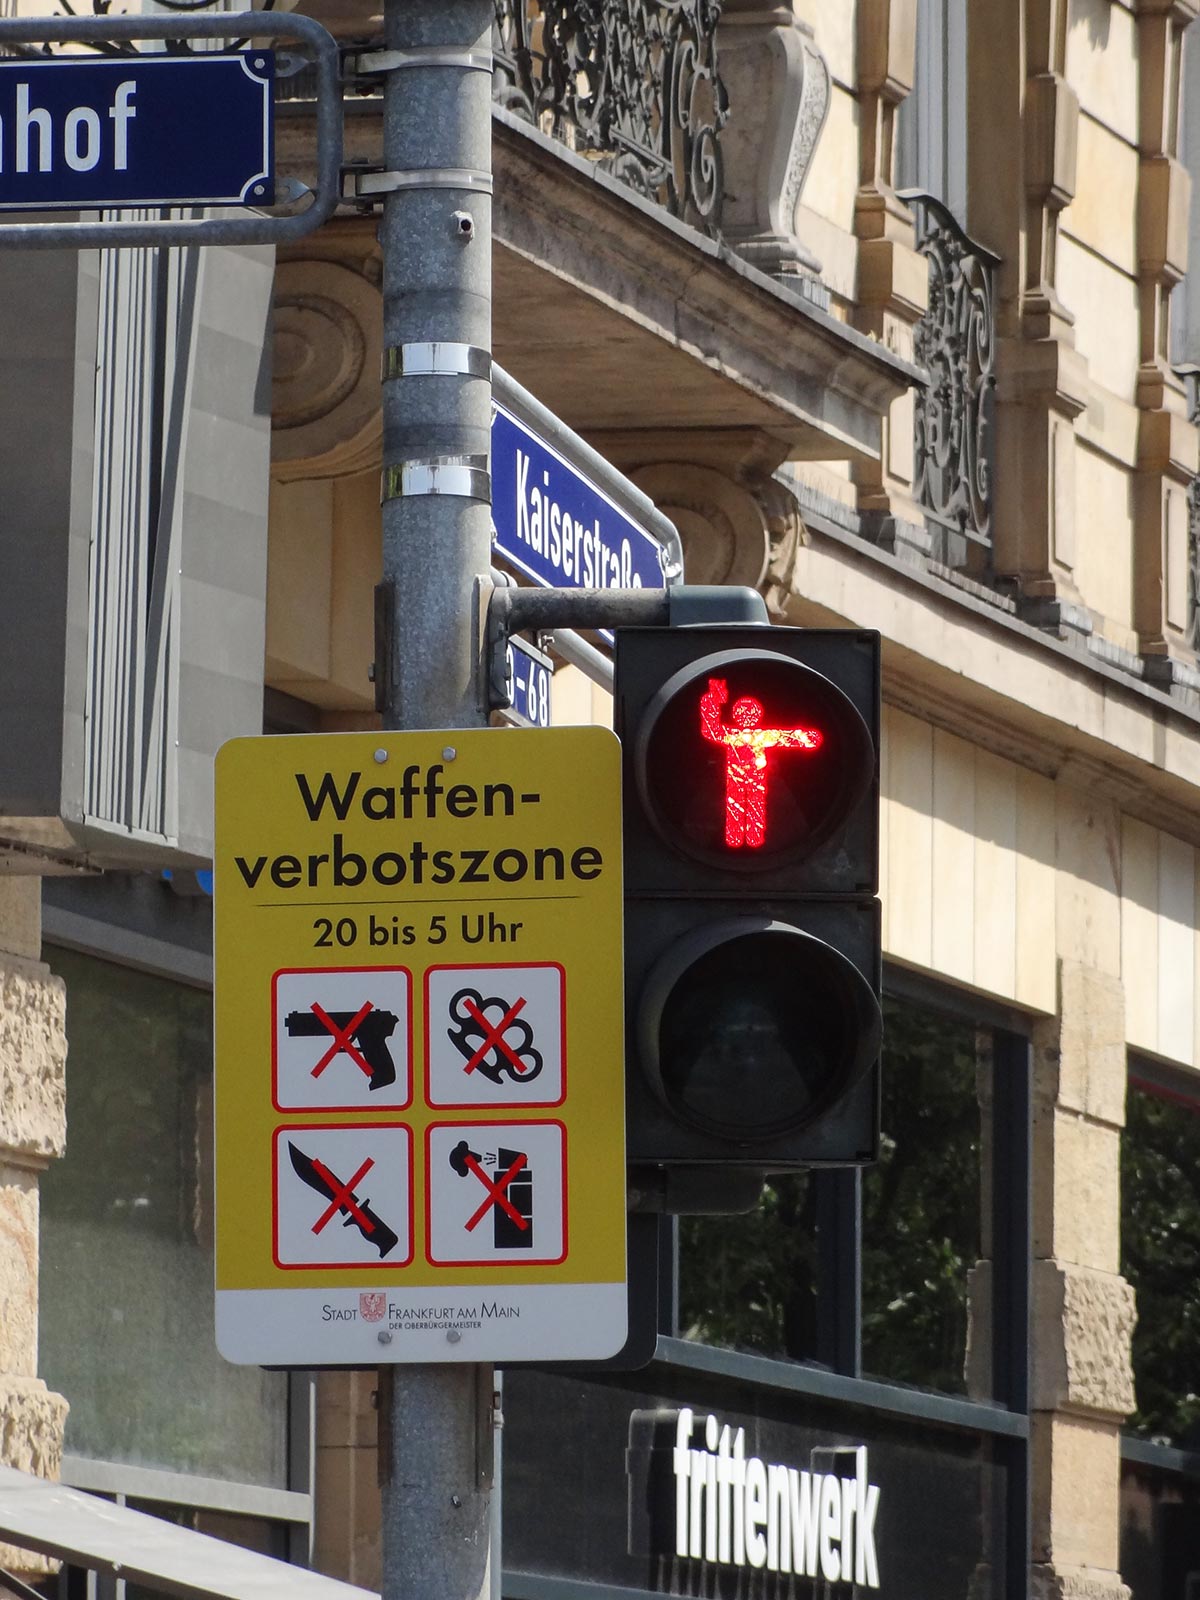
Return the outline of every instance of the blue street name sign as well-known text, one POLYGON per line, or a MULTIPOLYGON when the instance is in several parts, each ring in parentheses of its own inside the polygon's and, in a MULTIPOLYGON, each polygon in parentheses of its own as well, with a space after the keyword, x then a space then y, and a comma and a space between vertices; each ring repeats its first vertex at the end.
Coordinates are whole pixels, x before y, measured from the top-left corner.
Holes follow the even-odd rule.
POLYGON ((535 727, 547 727, 551 726, 551 685, 553 673, 549 661, 539 652, 535 652, 518 635, 509 638, 509 669, 513 711, 535 727))
POLYGON ((74 56, 0 61, 0 209, 84 209, 166 205, 268 205, 273 203, 272 51, 255 50, 232 53, 146 54, 104 59, 74 56))
POLYGON ((496 553, 537 586, 569 588, 666 588, 663 546, 655 536, 616 504, 599 486, 502 405, 495 404, 491 431, 494 546, 496 553))

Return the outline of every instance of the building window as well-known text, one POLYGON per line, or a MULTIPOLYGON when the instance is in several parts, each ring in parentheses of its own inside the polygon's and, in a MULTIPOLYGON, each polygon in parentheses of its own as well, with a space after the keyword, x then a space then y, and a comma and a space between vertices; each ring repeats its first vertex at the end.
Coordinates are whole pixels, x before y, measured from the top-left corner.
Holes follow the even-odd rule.
POLYGON ((969 1275, 982 1255, 981 1114, 976 1074, 988 1072, 990 1056, 986 1034, 981 1041, 974 1026, 911 1003, 891 1001, 886 1007, 880 1163, 863 1174, 863 1371, 909 1384, 951 1392, 965 1390, 969 1275))
MULTIPOLYGON (((992 1031, 907 999, 887 998, 885 1004, 880 1161, 861 1176, 860 1296, 861 1332, 858 1360, 866 1374, 953 1394, 966 1391, 970 1280, 989 1243, 991 1197, 985 1188, 983 1150, 990 1133, 992 1031)), ((834 1244, 822 1253, 820 1231, 838 1226, 836 1195, 831 1205, 828 1189, 851 1174, 803 1173, 768 1180, 757 1210, 740 1218, 684 1218, 680 1227, 679 1322, 685 1337, 773 1355, 838 1365, 837 1338, 829 1333, 830 1303, 847 1291, 831 1279, 845 1264, 845 1252, 834 1244)), ((992 1392, 990 1330, 979 1329, 969 1385, 976 1394, 992 1392)))
POLYGON ((44 958, 67 984, 67 1154, 42 1178, 42 1289, 40 1293, 40 1350, 45 1381, 70 1400, 65 1449, 69 1454, 285 1488, 288 1469, 288 1382, 287 1375, 231 1366, 217 1355, 213 1337, 213 1169, 211 1165, 211 999, 205 992, 77 952, 47 947, 44 958))
POLYGON ((1137 1317, 1132 1350, 1137 1409, 1128 1420, 1122 1446, 1120 1501, 1120 1569, 1134 1600, 1200 1595, 1200 1100, 1192 1077, 1153 1062, 1132 1064, 1121 1150, 1121 1271, 1137 1293, 1137 1317))
POLYGON ((213 1330, 211 1000, 205 991, 79 952, 48 946, 44 957, 67 985, 67 1152, 44 1176, 41 1185, 40 1357, 43 1378, 71 1402, 64 1443, 67 1456, 285 1489, 289 1486, 289 1400, 287 1375, 230 1366, 216 1352, 213 1330))
POLYGON ((915 39, 914 82, 912 91, 897 113, 896 158, 896 185, 898 189, 916 188, 936 198, 951 212, 961 229, 966 227, 967 171, 967 8, 958 0, 918 0, 915 39))
POLYGON ((916 246, 929 263, 929 308, 914 328, 914 359, 930 373, 928 386, 916 391, 914 412, 914 495, 924 511, 932 559, 944 565, 982 571, 991 535, 995 372, 995 276, 999 260, 967 235, 967 9, 957 0, 918 0, 913 91, 897 110, 896 188, 914 208, 916 246))
POLYGON ((1127 1104, 1127 1121, 1122 1143, 1122 1272, 1136 1292, 1138 1317, 1133 1337, 1133 1361, 1137 1409, 1127 1423, 1134 1431, 1176 1448, 1200 1450, 1200 1100, 1186 1094, 1162 1068, 1134 1068, 1127 1104))
POLYGON ((680 1330, 686 1338, 731 1348, 800 1359, 813 1358, 817 1349, 816 1310, 817 1291, 816 1186, 806 1173, 768 1178, 757 1209, 743 1216, 684 1218, 680 1225, 680 1330))

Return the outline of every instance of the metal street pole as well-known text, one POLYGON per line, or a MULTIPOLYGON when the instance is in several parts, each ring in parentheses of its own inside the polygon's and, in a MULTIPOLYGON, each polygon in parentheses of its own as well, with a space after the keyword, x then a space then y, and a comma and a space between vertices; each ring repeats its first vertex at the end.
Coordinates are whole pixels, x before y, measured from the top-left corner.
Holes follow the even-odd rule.
MULTIPOLYGON (((494 0, 385 0, 385 53, 372 64, 385 72, 383 153, 385 170, 376 181, 385 195, 382 226, 385 369, 383 388, 383 579, 378 597, 376 666, 385 728, 457 728, 485 723, 477 584, 490 570, 491 144, 491 34, 494 0)), ((489 1585, 493 1373, 489 1365, 391 1367, 381 1378, 383 1600, 483 1600, 489 1585)))

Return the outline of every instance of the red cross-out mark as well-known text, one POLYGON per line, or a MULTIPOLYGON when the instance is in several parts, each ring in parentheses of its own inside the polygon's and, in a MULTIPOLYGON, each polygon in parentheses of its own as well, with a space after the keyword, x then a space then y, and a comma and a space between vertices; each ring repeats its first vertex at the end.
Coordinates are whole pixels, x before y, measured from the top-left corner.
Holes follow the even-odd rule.
POLYGON ((522 1231, 528 1228, 529 1222, 516 1209, 504 1191, 512 1180, 527 1164, 527 1155, 519 1154, 504 1174, 493 1182, 475 1159, 469 1153, 465 1159, 467 1167, 480 1181, 488 1192, 486 1198, 466 1224, 467 1231, 472 1231, 494 1205, 499 1205, 522 1231))
POLYGON ((338 1179, 316 1158, 312 1159, 313 1169, 327 1186, 335 1192, 327 1209, 313 1226, 311 1231, 314 1235, 321 1232, 336 1212, 344 1206, 351 1213, 351 1217, 368 1235, 374 1231, 375 1223, 368 1218, 360 1207, 353 1192, 374 1164, 373 1158, 368 1157, 352 1177, 344 1184, 338 1179))
POLYGON ((340 1028, 318 1003, 312 1002, 311 1009, 318 1019, 333 1037, 333 1042, 326 1053, 311 1071, 311 1076, 318 1078, 340 1050, 344 1051, 369 1079, 373 1071, 352 1042, 352 1037, 373 1008, 372 1003, 367 1000, 344 1029, 340 1028))
POLYGON ((463 1070, 467 1073, 472 1073, 494 1045, 505 1055, 518 1075, 523 1075, 528 1069, 521 1057, 513 1051, 503 1037, 504 1032, 526 1004, 525 998, 521 997, 508 1009, 497 1024, 493 1025, 471 999, 467 998, 463 1002, 465 1008, 478 1026, 484 1030, 485 1038, 463 1070))

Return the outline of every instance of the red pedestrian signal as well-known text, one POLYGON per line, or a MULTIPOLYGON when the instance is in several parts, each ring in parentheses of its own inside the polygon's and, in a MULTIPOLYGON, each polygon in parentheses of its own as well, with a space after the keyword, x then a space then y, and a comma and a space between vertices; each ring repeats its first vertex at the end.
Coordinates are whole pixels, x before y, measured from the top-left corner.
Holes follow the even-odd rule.
POLYGON ((746 1193, 746 1173, 873 1160, 877 1139, 880 951, 877 888, 879 643, 877 634, 734 626, 626 630, 617 635, 615 725, 624 747, 628 1145, 634 1189, 670 1209, 732 1209, 746 1193))
POLYGON ((708 678, 708 686, 700 700, 700 730, 705 740, 725 748, 725 818, 724 841, 728 848, 762 848, 767 832, 768 753, 777 750, 817 750, 824 740, 818 728, 783 728, 764 726, 764 707, 754 695, 741 695, 730 708, 728 725, 722 719, 722 709, 730 697, 726 678, 708 678))
MULTIPOLYGON (((634 719, 624 727, 627 821, 631 767, 637 805, 659 838, 643 854, 637 829, 629 881, 642 884, 646 868, 661 886, 691 891, 707 879, 684 864, 690 860, 726 873, 769 872, 776 883, 781 871, 799 888, 800 876, 813 876, 807 888, 869 894, 875 890, 877 812, 867 803, 876 777, 875 739, 868 723, 879 691, 871 676, 878 653, 856 646, 850 654, 850 693, 817 666, 765 646, 764 635, 793 649, 801 638, 820 661, 828 654, 831 635, 785 629, 727 628, 642 630, 621 637, 622 680, 628 689, 630 670, 668 674, 633 702, 626 693, 621 706, 634 719), (850 827, 849 851, 805 869, 824 845, 850 827), (751 648, 710 648, 735 633, 755 640, 751 648), (661 860, 660 843, 672 853, 661 860)), ((837 634, 839 642, 863 636, 837 634)))

